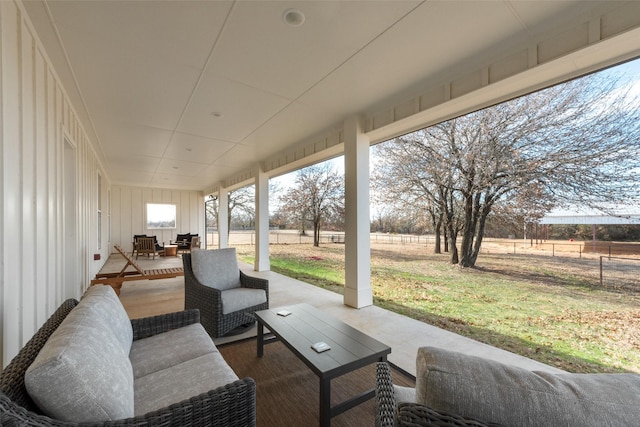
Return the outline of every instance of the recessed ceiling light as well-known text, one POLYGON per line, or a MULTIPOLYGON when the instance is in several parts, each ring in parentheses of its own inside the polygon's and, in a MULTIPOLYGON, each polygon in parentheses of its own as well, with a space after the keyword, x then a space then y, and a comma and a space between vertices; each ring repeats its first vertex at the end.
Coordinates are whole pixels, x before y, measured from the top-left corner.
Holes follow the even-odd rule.
POLYGON ((294 9, 286 9, 283 14, 283 20, 289 25, 294 27, 298 27, 302 25, 305 21, 305 16, 300 10, 294 9))

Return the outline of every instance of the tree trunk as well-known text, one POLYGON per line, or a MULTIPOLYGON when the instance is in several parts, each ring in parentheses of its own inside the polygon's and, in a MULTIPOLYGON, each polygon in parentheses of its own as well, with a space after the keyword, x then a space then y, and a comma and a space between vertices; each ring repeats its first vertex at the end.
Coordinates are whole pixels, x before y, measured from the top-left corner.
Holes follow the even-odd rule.
POLYGON ((476 232, 477 218, 477 210, 479 207, 478 197, 474 197, 474 193, 472 191, 472 180, 470 179, 467 185, 467 192, 464 198, 464 220, 463 233, 461 245, 461 255, 460 264, 464 267, 473 267, 474 263, 472 260, 472 253, 474 237, 476 232))
POLYGON ((305 236, 307 235, 306 230, 306 219, 304 218, 302 218, 300 224, 300 236, 305 236))
POLYGON ((456 243, 457 237, 457 231, 452 221, 450 221, 448 225, 448 229, 447 233, 450 244, 451 262, 453 264, 459 264, 459 256, 456 243))
POLYGON ((318 221, 314 221, 314 245, 315 247, 319 247, 320 235, 320 222, 318 221))
POLYGON ((475 230, 473 226, 472 216, 472 207, 468 206, 471 205, 467 199, 465 204, 464 221, 464 226, 462 235, 461 250, 460 248, 461 257, 460 262, 461 266, 465 267, 469 267, 473 266, 471 263, 470 257, 474 234, 475 230))
POLYGON ((435 241, 434 254, 442 254, 441 246, 443 215, 441 214, 437 215, 431 211, 430 214, 432 226, 434 230, 435 237, 435 241))
POLYGON ((484 206, 479 216, 477 224, 477 231, 473 248, 473 251, 470 258, 472 262, 472 266, 475 266, 478 257, 482 242, 487 218, 491 210, 493 203, 484 206))

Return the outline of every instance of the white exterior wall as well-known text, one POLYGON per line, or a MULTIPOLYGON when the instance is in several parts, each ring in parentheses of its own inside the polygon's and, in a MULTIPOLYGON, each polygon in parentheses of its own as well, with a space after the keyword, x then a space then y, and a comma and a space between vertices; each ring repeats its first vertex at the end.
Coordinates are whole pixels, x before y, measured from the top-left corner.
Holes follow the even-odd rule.
POLYGON ((133 234, 140 234, 155 235, 160 243, 169 244, 170 240, 175 240, 177 234, 196 233, 201 236, 201 240, 204 244, 205 223, 204 198, 202 192, 120 186, 113 186, 111 193, 112 212, 111 233, 111 252, 115 252, 112 245, 119 244, 127 251, 132 251, 133 234), (157 203, 167 203, 176 205, 177 216, 176 229, 146 229, 146 206, 148 202, 157 203))
POLYGON ((102 245, 98 250, 98 175, 101 167, 72 106, 35 34, 21 4, 3 0, 0 4, 0 116, 0 240, 0 358, 4 367, 62 301, 69 297, 78 298, 104 262, 108 253, 108 179, 102 171, 102 245), (75 174, 76 190, 70 200, 74 201, 75 229, 64 228, 64 172, 75 174), (65 138, 73 145, 75 165, 64 168, 64 152, 65 138), (71 245, 66 244, 65 235, 73 239, 71 245), (94 261, 94 254, 100 254, 102 260, 94 261), (70 273, 65 273, 65 265, 71 266, 70 273))

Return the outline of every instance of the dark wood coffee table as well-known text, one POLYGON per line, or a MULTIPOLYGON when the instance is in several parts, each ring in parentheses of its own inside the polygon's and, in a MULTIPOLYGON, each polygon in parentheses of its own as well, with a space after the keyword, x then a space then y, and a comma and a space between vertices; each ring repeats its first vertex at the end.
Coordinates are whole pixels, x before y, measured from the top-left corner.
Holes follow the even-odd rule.
POLYGON ((275 308, 256 312, 257 324, 257 355, 262 358, 264 351, 264 327, 267 327, 274 336, 281 341, 320 378, 320 426, 329 426, 331 418, 375 396, 373 389, 332 407, 331 402, 331 380, 342 375, 378 361, 385 361, 392 348, 307 304, 300 304, 291 306, 275 308), (321 340, 331 346, 330 350, 318 354, 310 347, 321 340), (277 314, 281 310, 290 311, 290 315, 283 317, 277 314))

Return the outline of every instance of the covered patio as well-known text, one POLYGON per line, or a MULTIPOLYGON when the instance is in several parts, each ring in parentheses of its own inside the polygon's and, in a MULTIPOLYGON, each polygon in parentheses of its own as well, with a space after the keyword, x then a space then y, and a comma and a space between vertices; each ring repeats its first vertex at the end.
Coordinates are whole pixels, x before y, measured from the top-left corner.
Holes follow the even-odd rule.
MULTIPOLYGON (((247 274, 268 279, 270 292, 270 307, 278 307, 310 302, 315 307, 390 346, 392 351, 388 358, 389 361, 411 375, 416 376, 416 359, 417 349, 422 346, 434 346, 479 356, 531 370, 554 372, 561 372, 561 370, 533 360, 421 322, 373 305, 360 309, 355 309, 345 305, 341 295, 271 271, 265 272, 254 272, 249 264, 240 263, 241 269, 247 274)), ((184 278, 180 278, 128 282, 123 286, 120 298, 130 317, 135 318, 182 310, 184 306, 184 278)), ((142 263, 153 264, 155 269, 181 266, 181 258, 168 257, 152 261, 143 260, 142 263)), ((252 339, 257 335, 254 327, 243 334, 213 339, 217 345, 248 338, 252 339)), ((118 254, 113 254, 105 265, 103 272, 118 271, 124 261, 118 254)))
MULTIPOLYGON (((492 1, 335 1, 187 1, 145 2, 18 0, 0 2, 1 124, 0 287, 2 320, 0 354, 4 367, 62 301, 82 295, 118 244, 129 248, 134 234, 156 235, 159 242, 173 241, 178 233, 205 234, 204 201, 213 194, 225 208, 230 191, 252 184, 256 189, 256 272, 269 276, 269 179, 344 153, 346 188, 346 295, 326 297, 326 310, 380 330, 391 322, 369 320, 383 315, 372 305, 369 260, 369 146, 402 134, 640 56, 640 2, 591 1, 500 2, 492 1), (174 227, 155 229, 148 224, 147 203, 171 204, 177 211, 174 227)), ((414 354, 412 324, 392 344, 396 355, 405 350, 414 354)), ((228 211, 220 209, 218 230, 225 237, 228 211)), ((393 319, 395 332, 404 319, 393 319)), ((285 286, 285 277, 272 280, 285 286)), ((299 284, 296 289, 315 290, 299 284)))

